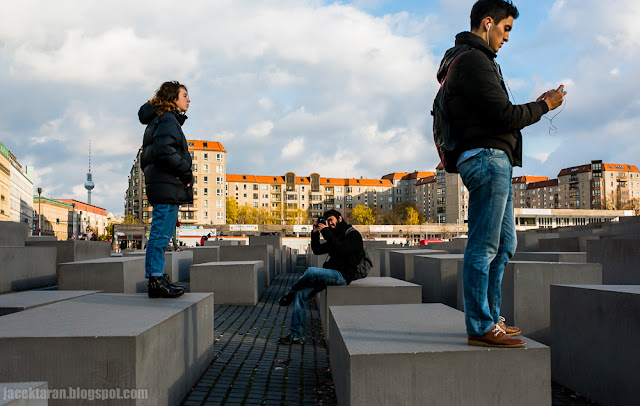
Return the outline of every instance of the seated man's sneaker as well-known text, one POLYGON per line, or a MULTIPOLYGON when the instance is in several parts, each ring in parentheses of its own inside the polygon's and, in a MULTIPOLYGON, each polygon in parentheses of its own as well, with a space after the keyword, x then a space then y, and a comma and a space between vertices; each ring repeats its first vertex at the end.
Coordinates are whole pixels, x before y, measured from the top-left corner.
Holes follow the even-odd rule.
POLYGON ((297 344, 304 345, 305 341, 303 337, 299 337, 296 333, 292 333, 285 337, 281 337, 278 341, 278 344, 286 344, 284 345, 297 344))
POLYGON ((494 325, 492 329, 483 335, 479 336, 468 336, 468 345, 477 346, 497 347, 502 348, 519 348, 525 346, 525 341, 507 335, 505 331, 497 325, 494 325))
POLYGON ((505 322, 506 321, 504 317, 500 316, 498 325, 501 329, 505 331, 506 334, 510 336, 515 336, 520 334, 521 332, 520 328, 513 326, 507 326, 505 322))
POLYGON ((293 292, 289 289, 284 293, 286 294, 279 299, 279 304, 282 306, 289 306, 293 301, 295 297, 295 292, 293 292))

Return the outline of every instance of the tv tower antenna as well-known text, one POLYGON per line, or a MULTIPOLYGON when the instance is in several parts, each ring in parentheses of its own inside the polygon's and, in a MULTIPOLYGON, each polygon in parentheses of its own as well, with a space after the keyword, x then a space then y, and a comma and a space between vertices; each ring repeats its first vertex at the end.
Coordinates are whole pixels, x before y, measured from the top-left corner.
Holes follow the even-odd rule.
POLYGON ((87 202, 90 206, 91 204, 91 191, 94 189, 95 185, 93 181, 92 182, 91 165, 91 140, 89 140, 89 170, 86 176, 86 182, 84 183, 84 187, 86 188, 88 192, 87 198, 87 202))

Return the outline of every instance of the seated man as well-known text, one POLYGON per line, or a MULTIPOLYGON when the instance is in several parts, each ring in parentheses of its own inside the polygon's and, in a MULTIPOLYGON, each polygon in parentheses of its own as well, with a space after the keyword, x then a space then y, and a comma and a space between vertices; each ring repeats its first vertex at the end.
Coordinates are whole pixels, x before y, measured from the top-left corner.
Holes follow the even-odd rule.
POLYGON ((329 210, 320 218, 314 221, 311 237, 311 248, 315 255, 329 254, 328 258, 322 268, 309 267, 297 282, 293 284, 283 297, 279 301, 280 305, 287 306, 293 302, 294 306, 289 335, 280 339, 279 344, 304 344, 304 338, 306 318, 307 301, 317 293, 333 285, 349 285, 356 277, 357 267, 364 255, 364 248, 361 234, 354 228, 345 222, 339 212, 335 210, 329 210), (320 232, 327 242, 320 243, 320 232))

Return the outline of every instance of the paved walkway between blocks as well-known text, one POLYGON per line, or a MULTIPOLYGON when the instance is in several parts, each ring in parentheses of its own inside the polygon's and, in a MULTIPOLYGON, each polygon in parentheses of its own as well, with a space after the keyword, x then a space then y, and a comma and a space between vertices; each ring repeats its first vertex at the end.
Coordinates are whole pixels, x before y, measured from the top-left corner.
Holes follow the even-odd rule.
MULTIPOLYGON (((277 339, 287 334, 293 307, 282 307, 278 305, 278 300, 289 286, 299 278, 301 274, 283 274, 274 278, 256 306, 215 306, 214 321, 216 354, 212 363, 183 401, 183 406, 220 405, 313 405, 332 406, 337 404, 335 396, 327 352, 316 303, 311 300, 307 316, 306 345, 277 345, 277 339)), ((552 406, 592 406, 597 405, 558 385, 552 384, 552 406)))

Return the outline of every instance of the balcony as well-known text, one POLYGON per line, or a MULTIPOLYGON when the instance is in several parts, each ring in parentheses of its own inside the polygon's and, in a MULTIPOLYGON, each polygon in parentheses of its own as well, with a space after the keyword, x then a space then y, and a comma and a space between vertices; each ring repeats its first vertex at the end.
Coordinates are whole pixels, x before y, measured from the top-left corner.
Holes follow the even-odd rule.
POLYGON ((575 183, 579 182, 578 176, 576 175, 571 175, 569 179, 569 183, 575 183))

